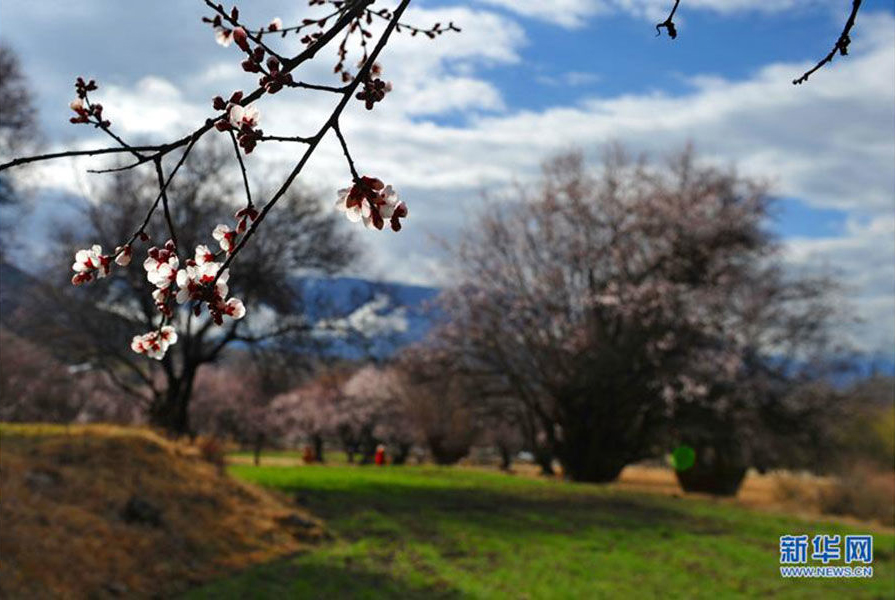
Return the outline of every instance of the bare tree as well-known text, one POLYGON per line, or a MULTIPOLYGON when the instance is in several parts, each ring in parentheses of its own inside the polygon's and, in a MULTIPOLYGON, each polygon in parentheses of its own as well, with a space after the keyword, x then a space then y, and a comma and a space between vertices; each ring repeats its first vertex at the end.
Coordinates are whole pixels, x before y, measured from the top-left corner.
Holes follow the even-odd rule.
MULTIPOLYGON (((34 152, 38 145, 37 115, 31 91, 17 55, 8 45, 0 42, 0 95, 4 100, 4 107, 0 114, 0 161, 5 161, 23 153, 34 152)), ((21 198, 14 180, 9 173, 0 172, 0 206, 5 206, 16 202, 21 198)), ((10 222, 6 221, 0 223, 0 258, 8 242, 7 238, 13 233, 10 222)))
POLYGON ((476 382, 459 371, 453 363, 454 356, 433 344, 419 344, 404 350, 397 363, 396 384, 398 396, 420 440, 426 444, 435 462, 444 465, 453 464, 465 457, 480 434, 480 417, 475 405, 480 398, 476 382))

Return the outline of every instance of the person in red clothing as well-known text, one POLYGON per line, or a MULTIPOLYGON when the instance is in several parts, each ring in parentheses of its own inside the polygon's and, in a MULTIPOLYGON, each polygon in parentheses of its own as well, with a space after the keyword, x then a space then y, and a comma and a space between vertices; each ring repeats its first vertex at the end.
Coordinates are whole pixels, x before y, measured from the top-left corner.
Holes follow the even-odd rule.
POLYGON ((304 464, 311 464, 315 462, 315 457, 312 449, 310 445, 305 445, 303 449, 303 460, 304 464))
POLYGON ((374 458, 375 465, 381 466, 385 464, 385 446, 381 444, 377 446, 374 458))

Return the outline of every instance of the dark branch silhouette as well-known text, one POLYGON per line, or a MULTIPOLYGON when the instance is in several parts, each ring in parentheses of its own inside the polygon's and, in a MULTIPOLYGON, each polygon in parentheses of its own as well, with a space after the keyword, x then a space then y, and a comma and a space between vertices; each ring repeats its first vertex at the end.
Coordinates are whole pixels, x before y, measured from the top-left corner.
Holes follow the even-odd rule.
POLYGON ((837 53, 843 56, 848 55, 848 46, 851 44, 850 33, 855 24, 857 15, 863 0, 854 0, 850 14, 840 35, 830 52, 823 58, 811 69, 798 78, 793 80, 793 85, 799 85, 808 81, 809 77, 825 65, 832 62, 837 53))

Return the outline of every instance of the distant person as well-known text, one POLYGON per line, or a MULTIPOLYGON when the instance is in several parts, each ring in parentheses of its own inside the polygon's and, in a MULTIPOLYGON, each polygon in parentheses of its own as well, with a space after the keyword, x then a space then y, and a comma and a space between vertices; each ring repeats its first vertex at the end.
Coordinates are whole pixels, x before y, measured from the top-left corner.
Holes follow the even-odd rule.
POLYGON ((304 464, 311 464, 315 462, 315 456, 313 450, 310 445, 306 444, 303 448, 303 460, 304 464))
POLYGON ((374 458, 374 461, 377 466, 381 466, 385 464, 385 446, 381 444, 377 446, 374 458))

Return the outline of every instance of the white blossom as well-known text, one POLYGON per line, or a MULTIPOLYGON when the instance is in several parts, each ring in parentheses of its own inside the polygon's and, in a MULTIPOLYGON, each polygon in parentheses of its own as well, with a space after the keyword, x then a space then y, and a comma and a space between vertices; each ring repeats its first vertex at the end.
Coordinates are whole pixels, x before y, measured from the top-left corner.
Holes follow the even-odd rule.
POLYGON ((229 119, 232 126, 237 129, 242 129, 243 125, 252 128, 258 125, 260 118, 260 110, 253 104, 244 107, 237 104, 232 106, 229 112, 229 119))
POLYGON ((230 227, 224 224, 218 224, 212 232, 212 237, 219 242, 222 249, 227 252, 231 252, 235 244, 233 244, 236 234, 236 232, 230 229, 230 227))
POLYGON ((232 31, 223 27, 219 26, 214 28, 214 33, 215 41, 222 46, 229 47, 232 42, 232 31))
POLYGON ((157 360, 161 360, 165 355, 169 347, 177 342, 178 337, 176 332, 172 326, 163 326, 158 330, 154 330, 144 334, 135 336, 132 340, 131 347, 134 352, 146 355, 157 360))

